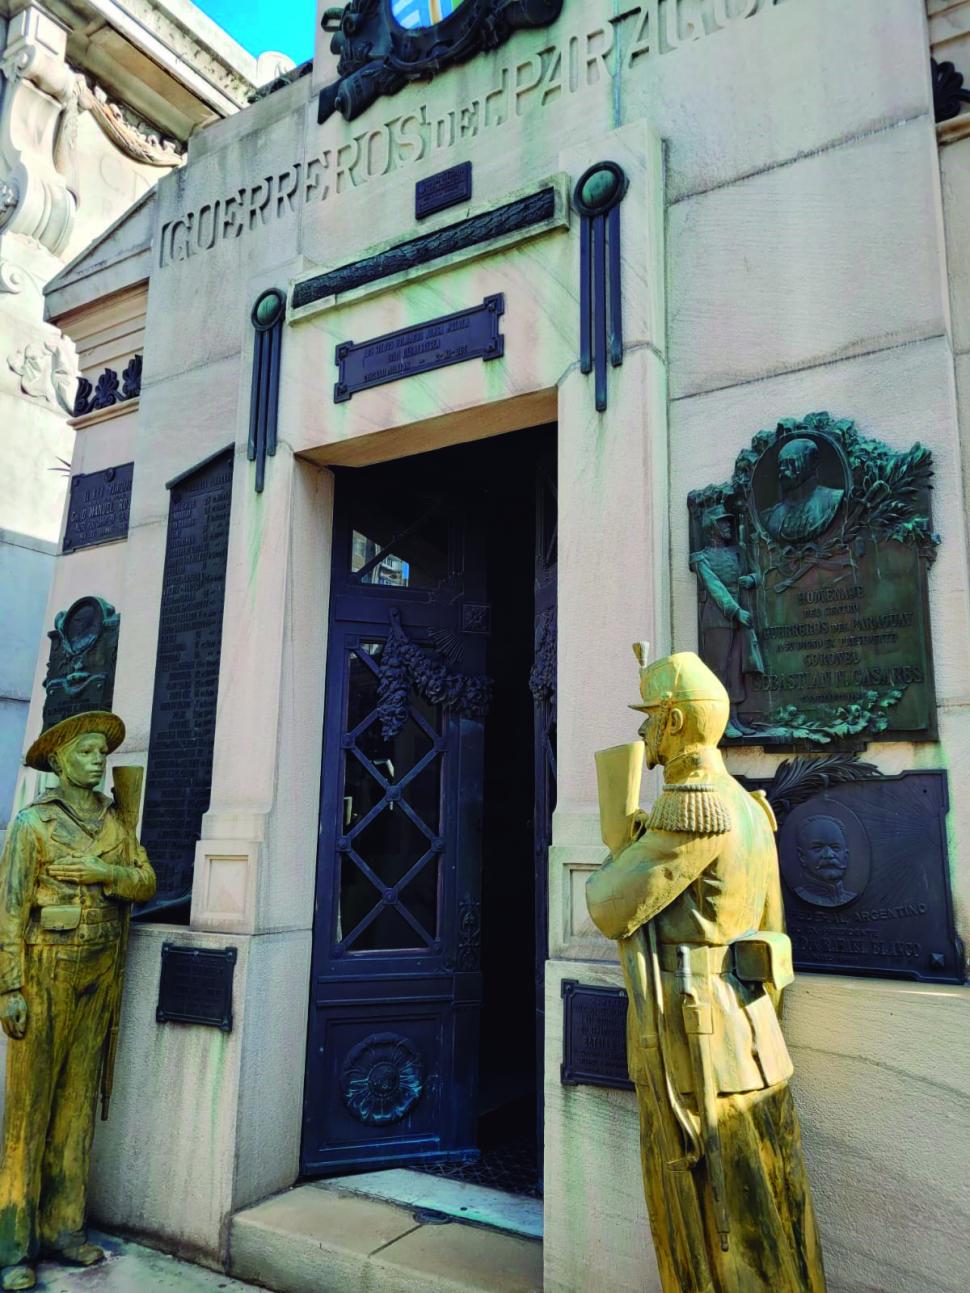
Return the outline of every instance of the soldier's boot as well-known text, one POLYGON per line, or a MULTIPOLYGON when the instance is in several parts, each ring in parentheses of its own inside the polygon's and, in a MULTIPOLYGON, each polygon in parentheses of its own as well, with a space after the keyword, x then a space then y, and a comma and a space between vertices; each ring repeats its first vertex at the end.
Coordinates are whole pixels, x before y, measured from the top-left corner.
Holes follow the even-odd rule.
POLYGON ((11 1290, 22 1290, 34 1288, 36 1284, 36 1273, 33 1266, 25 1262, 3 1268, 0 1278, 0 1286, 4 1291, 11 1290))
POLYGON ((65 1264, 82 1267, 88 1267, 96 1265, 105 1260, 106 1255, 105 1250, 98 1245, 80 1239, 77 1243, 70 1244, 53 1252, 54 1259, 65 1264))

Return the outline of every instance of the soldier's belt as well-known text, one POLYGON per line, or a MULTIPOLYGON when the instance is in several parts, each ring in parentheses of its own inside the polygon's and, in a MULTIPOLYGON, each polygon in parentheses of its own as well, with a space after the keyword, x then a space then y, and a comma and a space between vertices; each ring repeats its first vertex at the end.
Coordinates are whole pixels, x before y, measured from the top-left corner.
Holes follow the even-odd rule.
POLYGON ((791 942, 786 934, 770 931, 761 931, 743 936, 730 945, 661 944, 659 950, 660 967, 665 972, 676 973, 680 967, 678 949, 689 948, 690 972, 696 975, 721 975, 731 973, 744 982, 753 983, 766 983, 779 990, 784 989, 793 981, 791 942))
POLYGON ((659 955, 661 969, 666 972, 675 973, 679 968, 678 949, 689 946, 690 956, 690 969, 692 974, 707 975, 717 975, 734 972, 734 948, 730 945, 706 945, 660 944, 659 955))
POLYGON ((35 922, 41 930, 52 932, 70 932, 82 925, 90 925, 120 921, 120 912, 113 908, 83 908, 77 905, 62 905, 39 908, 39 918, 35 922))

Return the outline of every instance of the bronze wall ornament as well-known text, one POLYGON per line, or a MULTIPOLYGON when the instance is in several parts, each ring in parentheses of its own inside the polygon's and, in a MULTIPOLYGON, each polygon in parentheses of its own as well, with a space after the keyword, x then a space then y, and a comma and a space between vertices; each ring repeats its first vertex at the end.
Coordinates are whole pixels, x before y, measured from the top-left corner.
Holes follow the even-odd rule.
POLYGON ((610 160, 589 167, 575 186, 573 202, 581 217, 580 249, 581 371, 587 375, 595 370, 595 399, 597 412, 605 412, 608 406, 607 356, 612 367, 622 366, 623 354, 620 205, 629 188, 629 181, 621 166, 610 160))
POLYGON ((556 189, 546 186, 535 193, 388 248, 373 256, 347 264, 297 283, 293 289, 292 306, 296 310, 328 297, 342 294, 421 265, 428 264, 466 249, 479 246, 512 233, 523 232, 552 220, 556 212, 556 189))
POLYGON ((85 596, 74 602, 70 608, 56 615, 54 629, 48 633, 51 645, 44 687, 46 695, 43 713, 45 730, 72 716, 89 711, 110 711, 112 703, 120 626, 120 616, 112 605, 98 596, 85 596))
POLYGON ((380 97, 395 94, 411 81, 426 80, 449 67, 502 46, 517 29, 546 27, 559 17, 564 0, 433 0, 353 0, 345 6, 325 9, 322 20, 323 30, 332 33, 331 50, 339 55, 338 80, 321 91, 317 118, 321 125, 337 110, 348 122, 355 119, 380 97))
POLYGON ((273 288, 262 293, 253 307, 251 319, 255 333, 249 431, 247 455, 249 461, 255 463, 255 493, 262 494, 265 482, 266 458, 276 456, 282 338, 286 306, 286 294, 279 289, 273 288))
POLYGON ((817 412, 758 433, 738 457, 732 480, 690 493, 690 565, 698 580, 700 654, 726 685, 732 706, 725 742, 779 747, 858 746, 868 740, 935 740, 936 720, 928 606, 928 574, 941 539, 931 529, 932 454, 919 443, 903 453, 861 435, 854 423, 817 412))
POLYGON ((964 104, 970 104, 970 91, 964 87, 964 75, 956 69, 951 61, 938 62, 932 58, 931 62, 935 120, 938 123, 949 120, 959 115, 964 104))
POLYGON ((143 357, 139 354, 132 357, 119 377, 117 371, 109 367, 105 368, 95 383, 84 377, 79 377, 72 415, 77 418, 138 398, 141 393, 143 366, 143 357))

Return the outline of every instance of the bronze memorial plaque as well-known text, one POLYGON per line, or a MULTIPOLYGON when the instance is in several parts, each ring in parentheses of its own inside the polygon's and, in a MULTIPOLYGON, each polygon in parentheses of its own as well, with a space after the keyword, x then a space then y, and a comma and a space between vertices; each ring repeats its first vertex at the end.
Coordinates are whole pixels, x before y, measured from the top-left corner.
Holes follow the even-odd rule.
POLYGON ((926 579, 939 541, 930 520, 932 454, 919 444, 900 452, 860 435, 854 423, 819 413, 760 432, 739 456, 731 481, 692 492, 688 501, 691 523, 691 567, 698 579, 700 655, 725 683, 731 699, 731 720, 723 743, 784 747, 835 746, 875 740, 933 740, 937 736, 926 579))
POLYGON ((564 1013, 563 1022, 563 1060, 561 1068, 562 1085, 593 1085, 630 1090, 634 1089, 628 1070, 626 1033, 628 998, 624 989, 585 985, 575 980, 563 980, 561 987, 564 1013))
POLYGON ((749 789, 764 789, 779 821, 778 844, 786 917, 796 969, 961 984, 964 979, 964 954, 955 928, 947 844, 948 784, 944 770, 910 771, 890 777, 845 755, 819 759, 796 759, 782 764, 772 781, 743 781, 749 789))

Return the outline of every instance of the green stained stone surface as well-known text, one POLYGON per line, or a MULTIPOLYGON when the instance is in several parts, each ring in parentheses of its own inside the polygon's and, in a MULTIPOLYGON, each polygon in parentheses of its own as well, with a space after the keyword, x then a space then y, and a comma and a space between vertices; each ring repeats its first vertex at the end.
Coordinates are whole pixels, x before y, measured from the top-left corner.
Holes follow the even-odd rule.
POLYGON ((582 202, 588 207, 595 209, 608 205, 615 195, 619 181, 617 176, 611 171, 604 169, 596 172, 587 179, 582 188, 581 193, 582 202))

